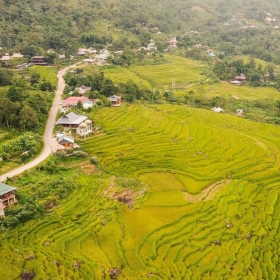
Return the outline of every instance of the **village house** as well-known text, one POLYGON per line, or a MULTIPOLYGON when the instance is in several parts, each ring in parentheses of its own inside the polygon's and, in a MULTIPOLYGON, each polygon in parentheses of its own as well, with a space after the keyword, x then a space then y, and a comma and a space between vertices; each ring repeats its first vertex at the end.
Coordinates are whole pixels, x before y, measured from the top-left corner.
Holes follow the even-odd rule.
POLYGON ((80 101, 84 109, 92 108, 95 103, 95 99, 94 102, 86 97, 80 96, 82 97, 78 97, 74 96, 66 99, 62 102, 62 106, 65 107, 76 107, 79 101, 80 101))
POLYGON ((81 123, 77 129, 76 128, 76 133, 83 137, 85 137, 89 135, 92 131, 92 121, 88 119, 85 122, 81 123))
POLYGON ((81 86, 77 88, 74 89, 77 91, 78 91, 79 95, 84 95, 86 92, 91 90, 91 87, 88 87, 84 85, 81 86))
POLYGON ((66 130, 72 129, 75 130, 78 135, 85 137, 92 132, 92 121, 88 119, 88 117, 84 115, 78 115, 73 112, 71 112, 66 115, 62 117, 57 120, 56 125, 60 125, 64 127, 65 131, 66 130))
POLYGON ((238 109, 237 108, 236 113, 238 116, 242 116, 244 114, 245 110, 243 109, 238 109))
POLYGON ((5 53, 5 55, 3 55, 0 59, 2 61, 7 63, 11 58, 9 54, 10 53, 5 53))
POLYGON ((177 46, 178 41, 177 41, 175 37, 171 39, 168 43, 168 47, 172 48, 176 48, 177 46))
POLYGON ((236 80, 232 80, 231 79, 230 84, 235 85, 241 85, 241 82, 236 80))
POLYGON ((86 55, 86 52, 82 51, 78 51, 77 54, 78 56, 82 56, 86 55))
POLYGON ((31 64, 36 65, 46 66, 48 64, 46 60, 46 57, 44 56, 33 56, 32 58, 31 56, 30 62, 31 64))
POLYGON ((119 55, 123 54, 123 50, 118 50, 120 51, 116 51, 113 53, 119 55))
POLYGON ((222 113, 223 111, 223 109, 219 107, 214 107, 211 109, 213 112, 222 113))
POLYGON ((234 77, 234 79, 235 81, 244 82, 246 81, 246 76, 245 75, 241 73, 241 74, 238 75, 234 77))
POLYGON ((94 59, 93 59, 87 58, 89 59, 84 59, 83 62, 83 64, 94 64, 96 60, 94 59))
POLYGON ((20 64, 16 66, 18 70, 21 70, 28 67, 28 64, 26 63, 22 63, 24 64, 20 64))
POLYGON ((10 57, 13 58, 22 58, 25 56, 20 53, 15 53, 10 57))
POLYGON ((110 97, 107 99, 111 102, 111 106, 114 107, 119 107, 121 104, 121 96, 114 95, 110 97))
POLYGON ((207 53, 210 57, 215 57, 216 56, 212 50, 210 49, 209 49, 206 51, 207 53))
POLYGON ((212 52, 208 52, 208 55, 211 57, 215 57, 216 55, 212 52))
POLYGON ((57 149, 73 148, 74 142, 75 144, 74 137, 75 136, 66 135, 65 133, 61 132, 60 132, 56 134, 56 138, 58 145, 57 149))
POLYGON ((146 49, 149 51, 152 50, 156 51, 157 49, 156 45, 154 40, 151 39, 149 44, 148 45, 146 49))
POLYGON ((91 54, 95 55, 96 53, 97 55, 97 50, 96 50, 92 48, 88 48, 91 50, 91 54))
POLYGON ((4 217, 5 216, 4 209, 15 203, 16 201, 15 193, 13 192, 17 191, 17 188, 4 184, 0 182, 0 217, 4 217))
POLYGON ((58 57, 60 59, 65 59, 65 54, 59 54, 58 57))
POLYGON ((99 55, 96 55, 96 58, 101 58, 106 59, 110 56, 110 52, 106 49, 102 49, 99 51, 99 55))
POLYGON ((95 55, 94 60, 95 58, 95 63, 99 65, 102 65, 107 64, 107 60, 110 56, 110 52, 106 49, 101 49, 99 54, 95 55))
POLYGON ((82 105, 83 105, 83 109, 86 109, 84 110, 91 108, 96 104, 96 100, 93 101, 88 99, 89 100, 85 101, 82 105))
POLYGON ((76 54, 81 55, 89 55, 93 54, 93 55, 97 53, 96 49, 95 51, 92 47, 88 48, 80 48, 78 49, 78 53, 76 54))
POLYGON ((138 49, 136 49, 132 50, 136 53, 138 53, 138 52, 143 50, 144 51, 148 51, 148 49, 147 48, 142 46, 143 47, 141 47, 138 49))

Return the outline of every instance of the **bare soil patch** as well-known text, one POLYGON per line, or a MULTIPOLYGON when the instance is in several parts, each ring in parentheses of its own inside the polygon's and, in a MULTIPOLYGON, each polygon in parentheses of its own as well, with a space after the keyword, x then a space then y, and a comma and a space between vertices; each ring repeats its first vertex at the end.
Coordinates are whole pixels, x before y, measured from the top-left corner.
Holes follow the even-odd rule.
POLYGON ((129 207, 132 207, 135 203, 135 199, 140 196, 144 194, 146 192, 146 188, 141 189, 140 191, 136 191, 134 187, 124 188, 121 187, 116 185, 115 177, 111 177, 109 181, 109 187, 104 191, 104 195, 108 197, 113 200, 117 200, 121 202, 129 207))

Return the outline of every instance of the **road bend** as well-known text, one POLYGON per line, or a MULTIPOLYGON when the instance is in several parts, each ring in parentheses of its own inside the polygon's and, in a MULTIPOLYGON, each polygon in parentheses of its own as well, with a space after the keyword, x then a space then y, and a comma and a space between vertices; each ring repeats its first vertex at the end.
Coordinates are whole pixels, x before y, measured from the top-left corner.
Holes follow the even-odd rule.
POLYGON ((63 78, 64 74, 71 68, 77 65, 73 65, 62 69, 57 73, 58 83, 57 90, 49 113, 44 134, 43 140, 44 144, 44 148, 40 155, 33 160, 19 167, 4 174, 0 175, 0 182, 6 181, 7 178, 10 178, 20 174, 27 170, 28 170, 36 166, 43 161, 52 154, 52 149, 53 145, 52 143, 53 129, 55 125, 56 119, 57 114, 59 109, 59 104, 61 100, 61 96, 63 92, 65 86, 65 82, 63 78))

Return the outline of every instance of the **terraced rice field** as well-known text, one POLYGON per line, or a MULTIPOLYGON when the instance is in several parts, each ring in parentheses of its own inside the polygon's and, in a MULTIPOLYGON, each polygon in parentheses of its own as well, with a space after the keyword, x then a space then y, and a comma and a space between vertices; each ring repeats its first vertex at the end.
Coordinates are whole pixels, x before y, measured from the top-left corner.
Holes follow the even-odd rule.
POLYGON ((203 76, 199 74, 205 71, 205 64, 186 58, 166 54, 164 57, 169 62, 164 64, 159 65, 137 66, 131 66, 130 70, 142 79, 148 81, 153 87, 158 88, 164 88, 172 86, 171 85, 173 77, 177 85, 181 84, 186 86, 190 84, 198 83, 201 81, 207 79, 203 76))
MULTIPOLYGON (((63 204, 53 210, 43 219, 30 222, 1 237, 0 271, 5 268, 7 279, 15 279, 23 269, 34 271, 39 279, 110 279, 108 272, 111 267, 123 268, 119 279, 279 279, 280 264, 279 255, 280 233, 279 228, 280 194, 280 129, 276 126, 251 122, 240 118, 182 106, 161 105, 152 107, 135 105, 101 109, 91 115, 96 124, 102 126, 101 133, 81 141, 82 147, 89 153, 98 157, 100 161, 99 171, 87 175, 81 163, 72 167, 73 180, 80 186, 63 204), (142 181, 137 188, 147 190, 138 197, 132 208, 109 198, 107 194, 115 188, 117 193, 128 189, 116 185, 125 178, 138 178, 142 181), (36 255, 34 260, 22 260, 27 253, 36 255), (71 268, 75 259, 80 265, 79 269, 71 268), (19 249, 19 263, 15 249, 19 249)), ((35 184, 37 178, 26 176, 17 181, 23 192, 26 185, 35 184)))
MULTIPOLYGON (((279 72, 280 68, 279 65, 273 64, 274 63, 269 63, 265 61, 258 58, 254 58, 255 62, 257 66, 260 65, 262 65, 263 68, 268 67, 266 66, 272 65, 276 72, 279 72)), ((238 56, 236 56, 235 59, 241 59, 243 60, 245 64, 250 62, 250 56, 240 55, 238 56)))
POLYGON ((227 98, 228 97, 232 97, 237 99, 241 98, 251 100, 265 99, 274 100, 280 100, 280 93, 277 89, 269 87, 259 87, 257 88, 246 85, 242 86, 236 86, 232 85, 227 82, 222 82, 216 84, 208 85, 210 84, 198 85, 185 90, 176 90, 175 94, 183 96, 187 94, 191 90, 193 90, 195 94, 199 96, 203 96, 209 98, 219 96, 227 98))
POLYGON ((141 79, 138 75, 132 72, 129 68, 120 67, 117 67, 113 68, 104 68, 103 72, 104 72, 106 78, 108 78, 114 81, 114 83, 125 83, 131 80, 141 88, 146 88, 151 89, 152 87, 150 83, 146 80, 145 79, 141 79))
MULTIPOLYGON (((176 79, 175 80, 176 85, 182 88, 188 87, 190 85, 198 83, 201 81, 206 80, 206 77, 199 74, 205 71, 205 64, 185 58, 173 55, 164 54, 164 57, 168 62, 158 65, 136 66, 131 66, 128 68, 121 67, 103 68, 102 70, 104 73, 106 78, 108 78, 114 81, 114 83, 125 83, 129 80, 131 80, 141 88, 149 88, 147 89, 155 88, 160 90, 163 89, 167 89, 171 88, 172 79, 176 79)), ((84 69, 84 73, 85 75, 90 73, 96 71, 96 66, 85 66, 84 69)))

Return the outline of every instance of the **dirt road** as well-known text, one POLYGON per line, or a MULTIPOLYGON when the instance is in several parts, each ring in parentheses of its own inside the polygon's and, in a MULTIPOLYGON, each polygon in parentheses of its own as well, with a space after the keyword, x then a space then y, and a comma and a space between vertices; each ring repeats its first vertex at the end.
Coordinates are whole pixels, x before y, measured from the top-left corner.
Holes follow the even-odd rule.
POLYGON ((43 141, 44 141, 44 148, 41 154, 36 158, 30 162, 26 164, 8 172, 4 174, 0 175, 0 182, 6 181, 5 180, 9 177, 13 177, 29 169, 34 167, 46 159, 52 152, 52 135, 56 120, 56 116, 58 112, 59 108, 59 103, 65 86, 65 82, 63 78, 63 77, 67 70, 71 68, 76 66, 77 65, 74 65, 64 68, 59 71, 57 76, 58 80, 58 84, 57 89, 53 103, 49 113, 48 119, 46 125, 43 141))

